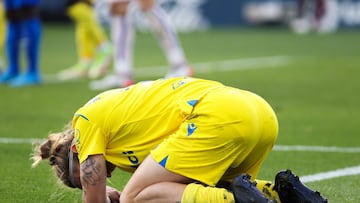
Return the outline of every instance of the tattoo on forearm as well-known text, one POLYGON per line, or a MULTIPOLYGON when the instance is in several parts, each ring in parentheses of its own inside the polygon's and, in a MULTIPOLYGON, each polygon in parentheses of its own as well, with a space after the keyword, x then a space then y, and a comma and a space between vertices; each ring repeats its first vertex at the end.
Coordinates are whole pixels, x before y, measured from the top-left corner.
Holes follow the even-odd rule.
POLYGON ((81 164, 82 177, 81 178, 84 184, 85 183, 87 185, 96 185, 100 180, 100 171, 99 166, 96 165, 96 161, 91 157, 90 157, 86 160, 85 160, 83 164, 81 164))

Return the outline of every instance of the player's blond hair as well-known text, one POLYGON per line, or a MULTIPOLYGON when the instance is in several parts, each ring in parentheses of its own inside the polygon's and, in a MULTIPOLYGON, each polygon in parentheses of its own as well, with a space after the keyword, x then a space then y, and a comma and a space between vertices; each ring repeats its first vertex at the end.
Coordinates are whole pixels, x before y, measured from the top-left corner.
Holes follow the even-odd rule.
POLYGON ((74 130, 67 126, 63 132, 49 134, 47 139, 43 143, 39 144, 35 147, 33 151, 32 158, 34 162, 32 163, 32 167, 36 167, 41 161, 45 159, 49 159, 49 163, 54 170, 57 176, 65 185, 73 188, 74 187, 71 183, 69 179, 69 152, 72 141, 74 137, 74 130))

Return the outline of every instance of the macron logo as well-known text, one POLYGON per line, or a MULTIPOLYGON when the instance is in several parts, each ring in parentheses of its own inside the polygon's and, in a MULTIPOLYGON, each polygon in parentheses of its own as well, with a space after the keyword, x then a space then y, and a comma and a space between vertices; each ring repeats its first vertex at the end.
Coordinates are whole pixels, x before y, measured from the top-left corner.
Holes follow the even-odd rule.
POLYGON ((192 135, 197 128, 194 123, 189 123, 188 126, 188 136, 192 135))

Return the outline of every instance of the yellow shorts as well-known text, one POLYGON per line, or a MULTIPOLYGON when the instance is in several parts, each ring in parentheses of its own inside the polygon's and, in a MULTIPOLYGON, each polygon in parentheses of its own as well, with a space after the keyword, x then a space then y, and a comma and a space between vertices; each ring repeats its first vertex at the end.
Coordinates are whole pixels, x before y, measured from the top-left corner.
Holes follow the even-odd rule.
POLYGON ((188 115, 178 130, 151 152, 152 157, 168 170, 173 172, 204 183, 210 186, 214 186, 221 180, 230 182, 233 178, 242 173, 252 174, 252 178, 256 178, 259 169, 265 158, 272 148, 277 137, 278 131, 278 124, 276 116, 272 109, 267 102, 260 97, 250 92, 229 87, 222 87, 211 91, 202 98, 199 101, 188 115))

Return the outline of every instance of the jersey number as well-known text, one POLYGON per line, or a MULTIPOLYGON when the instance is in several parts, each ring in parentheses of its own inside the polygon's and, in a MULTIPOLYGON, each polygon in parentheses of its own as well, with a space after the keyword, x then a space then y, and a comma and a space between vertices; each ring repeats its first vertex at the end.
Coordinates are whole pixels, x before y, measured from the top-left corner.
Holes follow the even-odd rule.
POLYGON ((125 152, 121 152, 126 156, 127 156, 128 159, 132 164, 137 165, 139 164, 139 159, 135 156, 133 151, 127 151, 125 152))

